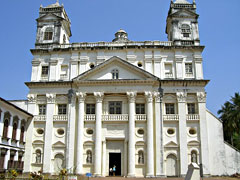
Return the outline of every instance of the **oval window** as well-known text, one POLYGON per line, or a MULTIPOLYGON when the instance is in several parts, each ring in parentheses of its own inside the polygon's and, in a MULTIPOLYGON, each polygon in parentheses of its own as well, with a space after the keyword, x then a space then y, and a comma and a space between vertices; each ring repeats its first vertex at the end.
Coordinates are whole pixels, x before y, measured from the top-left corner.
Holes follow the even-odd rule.
POLYGON ((62 129, 58 129, 57 132, 59 135, 63 135, 64 134, 64 130, 62 129))
POLYGON ((142 129, 138 129, 137 133, 140 135, 143 135, 144 134, 144 130, 142 129))
POLYGON ((167 132, 169 135, 173 135, 175 132, 175 130, 171 128, 167 130, 167 132))
POLYGON ((94 68, 94 64, 92 63, 89 65, 91 69, 94 68))
POLYGON ((92 129, 88 129, 87 132, 88 135, 92 135, 93 134, 93 130, 92 129))
POLYGON ((189 130, 189 134, 191 135, 195 135, 197 133, 196 129, 192 128, 189 130))
POLYGON ((42 129, 37 129, 37 133, 40 135, 42 135, 44 132, 44 130, 42 129))
POLYGON ((138 62, 138 67, 142 67, 142 62, 138 62))

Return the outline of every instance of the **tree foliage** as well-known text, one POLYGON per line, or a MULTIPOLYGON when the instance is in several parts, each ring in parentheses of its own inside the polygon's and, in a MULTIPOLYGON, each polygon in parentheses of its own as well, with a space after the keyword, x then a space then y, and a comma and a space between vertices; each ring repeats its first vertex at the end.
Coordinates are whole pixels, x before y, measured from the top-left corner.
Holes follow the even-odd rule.
POLYGON ((224 137, 225 141, 226 141, 240 150, 240 95, 239 93, 235 93, 235 96, 231 97, 230 101, 225 102, 224 104, 218 112, 218 113, 220 116, 220 118, 223 122, 224 137))

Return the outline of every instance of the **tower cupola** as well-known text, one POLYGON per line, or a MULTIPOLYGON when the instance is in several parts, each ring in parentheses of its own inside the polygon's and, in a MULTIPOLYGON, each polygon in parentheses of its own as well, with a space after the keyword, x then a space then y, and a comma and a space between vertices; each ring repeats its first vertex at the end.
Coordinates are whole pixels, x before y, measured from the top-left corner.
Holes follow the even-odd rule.
POLYGON ((168 35, 168 39, 169 41, 173 41, 175 45, 200 45, 199 33, 198 26, 198 19, 199 15, 196 12, 196 4, 195 0, 191 3, 186 0, 176 0, 175 2, 172 0, 170 6, 167 19, 166 34, 168 35))
POLYGON ((60 5, 58 1, 54 4, 52 4, 45 7, 41 6, 39 10, 39 18, 35 21, 37 21, 37 29, 36 46, 40 44, 68 44, 70 40, 71 35, 71 23, 68 17, 63 5, 60 5))
POLYGON ((115 39, 113 39, 113 42, 125 42, 130 41, 128 39, 128 35, 125 30, 121 29, 115 33, 115 39))

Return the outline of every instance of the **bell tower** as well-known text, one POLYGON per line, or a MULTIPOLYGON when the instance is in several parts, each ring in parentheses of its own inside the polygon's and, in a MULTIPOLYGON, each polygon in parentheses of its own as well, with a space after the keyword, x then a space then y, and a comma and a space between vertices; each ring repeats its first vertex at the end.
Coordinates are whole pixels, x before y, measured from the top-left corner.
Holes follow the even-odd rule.
POLYGON ((52 4, 46 7, 41 6, 39 10, 39 17, 40 18, 36 19, 37 23, 37 34, 36 41, 35 45, 37 46, 43 44, 68 44, 70 40, 71 35, 71 23, 63 6, 64 5, 60 5, 58 1, 54 4, 52 4))
POLYGON ((166 29, 166 33, 168 36, 168 40, 174 42, 174 45, 180 45, 178 46, 187 45, 191 45, 196 46, 200 45, 199 33, 198 26, 198 19, 199 15, 196 12, 196 4, 195 0, 191 3, 186 0, 176 0, 175 2, 171 0, 170 8, 168 13, 166 29))

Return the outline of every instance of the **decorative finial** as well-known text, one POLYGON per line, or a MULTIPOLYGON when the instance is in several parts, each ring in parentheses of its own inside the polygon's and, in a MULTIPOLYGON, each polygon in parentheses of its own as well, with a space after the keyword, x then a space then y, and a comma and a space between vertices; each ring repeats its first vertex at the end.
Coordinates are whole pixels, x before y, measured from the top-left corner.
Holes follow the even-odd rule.
POLYGON ((196 4, 196 2, 197 1, 193 0, 193 3, 196 4))

